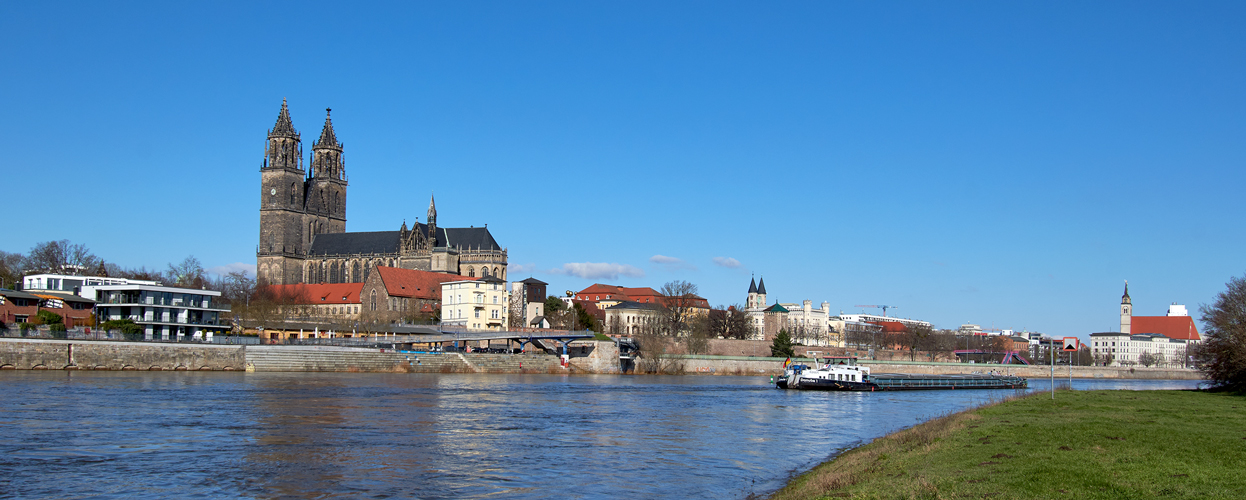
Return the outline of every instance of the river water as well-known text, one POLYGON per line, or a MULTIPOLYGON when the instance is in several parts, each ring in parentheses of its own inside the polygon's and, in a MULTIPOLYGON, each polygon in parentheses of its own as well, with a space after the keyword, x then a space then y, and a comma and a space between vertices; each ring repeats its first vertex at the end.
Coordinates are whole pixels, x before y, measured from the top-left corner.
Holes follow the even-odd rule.
MULTIPOLYGON (((486 498, 738 498, 775 491, 793 474, 807 469, 839 450, 933 417, 1012 395, 1014 391, 955 391, 856 393, 784 391, 774 389, 767 377, 721 377, 265 373, 73 372, 0 371, 0 497, 486 498)), ((1195 387, 1196 381, 1074 380, 1077 389, 1174 389, 1195 387)), ((1032 388, 1048 388, 1047 380, 1034 379, 1032 388)))

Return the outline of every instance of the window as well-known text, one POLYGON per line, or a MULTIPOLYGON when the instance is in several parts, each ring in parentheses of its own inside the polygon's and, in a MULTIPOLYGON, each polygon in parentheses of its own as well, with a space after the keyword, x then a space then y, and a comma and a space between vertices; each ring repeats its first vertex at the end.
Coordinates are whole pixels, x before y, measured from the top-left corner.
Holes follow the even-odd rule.
POLYGON ((477 308, 474 312, 475 317, 478 318, 480 317, 480 310, 478 309, 477 308))
POLYGON ((372 290, 370 294, 370 310, 375 311, 376 311, 377 307, 376 306, 376 291, 372 290))

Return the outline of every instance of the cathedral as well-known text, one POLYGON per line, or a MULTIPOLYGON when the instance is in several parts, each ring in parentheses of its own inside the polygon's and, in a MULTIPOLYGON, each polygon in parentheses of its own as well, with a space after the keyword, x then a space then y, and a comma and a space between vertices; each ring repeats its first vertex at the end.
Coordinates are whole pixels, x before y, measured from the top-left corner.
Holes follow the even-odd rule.
POLYGON ((415 221, 409 229, 405 220, 397 231, 346 232, 346 199, 348 183, 343 161, 343 144, 338 141, 327 109, 325 125, 319 138, 313 144, 309 163, 304 163, 300 135, 293 127, 287 105, 284 100, 275 126, 268 132, 265 155, 261 169, 260 236, 257 251, 257 282, 264 284, 333 283, 363 283, 374 266, 380 266, 458 274, 470 277, 491 276, 506 279, 507 250, 499 246, 486 227, 454 228, 438 227, 435 204, 431 196, 425 224, 415 221))

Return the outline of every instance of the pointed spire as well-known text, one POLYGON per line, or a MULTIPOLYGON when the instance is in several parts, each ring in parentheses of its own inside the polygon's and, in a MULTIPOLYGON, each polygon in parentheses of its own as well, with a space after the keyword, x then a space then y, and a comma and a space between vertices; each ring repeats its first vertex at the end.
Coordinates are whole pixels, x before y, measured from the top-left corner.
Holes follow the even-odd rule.
POLYGON ((755 279, 751 277, 750 280, 750 286, 748 292, 750 294, 758 293, 757 292, 757 288, 755 279))
POLYGON ((435 225, 437 212, 435 206, 435 199, 434 195, 430 194, 430 206, 429 206, 426 219, 430 225, 435 225))
POLYGON ((287 100, 283 97, 283 102, 275 126, 269 132, 269 137, 298 137, 298 133, 294 130, 288 109, 287 100))
POLYGON ((1130 297, 1128 293, 1128 282, 1129 281, 1125 280, 1125 286, 1124 293, 1122 297, 1122 304, 1128 303, 1132 303, 1130 297))
POLYGON ((330 148, 341 149, 342 145, 337 142, 331 120, 331 108, 326 108, 326 121, 320 137, 314 144, 314 148, 330 148))
POLYGON ((759 279, 758 290, 757 288, 757 293, 761 294, 765 294, 767 293, 765 289, 764 282, 764 277, 763 277, 759 279))

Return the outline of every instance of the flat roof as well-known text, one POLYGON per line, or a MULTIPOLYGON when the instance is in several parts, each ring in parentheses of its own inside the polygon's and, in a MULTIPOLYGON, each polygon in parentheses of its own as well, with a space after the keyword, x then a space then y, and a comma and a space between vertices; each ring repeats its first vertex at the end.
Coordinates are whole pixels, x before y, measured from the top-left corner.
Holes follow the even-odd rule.
POLYGON ((125 285, 109 285, 91 286, 92 289, 97 290, 113 291, 136 290, 155 291, 177 293, 186 293, 204 295, 220 296, 221 292, 212 290, 174 287, 164 286, 133 284, 127 284, 125 285))

